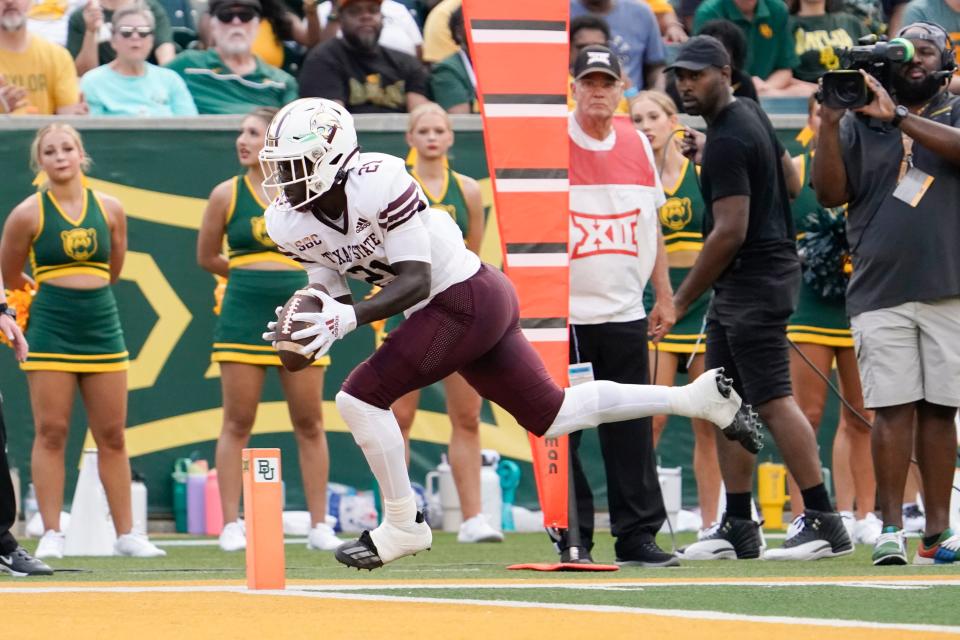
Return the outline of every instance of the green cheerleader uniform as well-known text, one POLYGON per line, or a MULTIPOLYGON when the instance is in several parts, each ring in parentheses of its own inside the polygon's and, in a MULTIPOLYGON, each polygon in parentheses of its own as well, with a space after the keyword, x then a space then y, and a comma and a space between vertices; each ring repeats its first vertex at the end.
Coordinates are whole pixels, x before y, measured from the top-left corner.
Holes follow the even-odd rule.
MULTIPOLYGON (((827 300, 822 297, 804 281, 801 285, 797 308, 787 325, 787 338, 795 343, 809 343, 842 348, 850 348, 854 346, 850 325, 846 313, 844 300, 827 300)), ((806 231, 806 219, 808 214, 821 206, 817 201, 814 190, 809 182, 811 164, 813 152, 804 153, 801 175, 802 190, 791 206, 799 240, 806 231)))
MULTIPOLYGON (((667 253, 687 250, 700 251, 703 245, 703 215, 705 208, 696 176, 696 169, 685 158, 677 184, 671 189, 663 188, 668 201, 658 210, 667 253)), ((690 305, 687 311, 657 345, 650 343, 650 348, 655 348, 662 352, 688 354, 705 352, 705 336, 703 332, 703 322, 710 300, 710 291, 703 294, 690 305)), ((669 278, 674 292, 692 269, 688 268, 669 268, 669 278)), ((648 283, 644 296, 644 305, 647 310, 653 309, 655 301, 652 285, 648 283)))
MULTIPOLYGON (((247 176, 233 177, 233 194, 227 215, 226 236, 230 271, 215 332, 211 360, 215 362, 234 362, 265 366, 281 366, 280 358, 273 346, 261 339, 268 321, 274 319, 276 307, 283 306, 294 292, 308 285, 307 273, 295 262, 279 253, 275 244, 267 235, 264 214, 266 206, 257 195, 247 176), (277 262, 298 267, 296 271, 274 270, 269 271, 235 268, 262 261, 277 262)), ((328 355, 316 360, 312 366, 327 366, 331 362, 328 355)))
MULTIPOLYGON (((446 211, 457 224, 465 238, 469 227, 469 214, 459 177, 452 169, 447 166, 443 185, 439 194, 435 197, 427 188, 423 181, 416 172, 413 166, 407 165, 408 171, 423 190, 432 208, 440 209, 446 211)), ((378 347, 389 332, 399 326, 404 318, 403 314, 398 314, 387 319, 382 330, 376 337, 376 342, 378 347)))
POLYGON ((67 216, 51 192, 45 190, 38 192, 39 226, 31 246, 29 256, 33 276, 39 287, 31 305, 26 338, 30 347, 26 361, 20 364, 21 369, 28 371, 60 371, 78 373, 96 373, 128 370, 129 360, 117 307, 110 283, 111 226, 104 207, 91 189, 85 189, 83 210, 78 220, 74 221, 67 216), (56 277, 76 274, 93 275, 104 279, 104 286, 94 289, 75 289, 58 286, 47 281, 56 277))

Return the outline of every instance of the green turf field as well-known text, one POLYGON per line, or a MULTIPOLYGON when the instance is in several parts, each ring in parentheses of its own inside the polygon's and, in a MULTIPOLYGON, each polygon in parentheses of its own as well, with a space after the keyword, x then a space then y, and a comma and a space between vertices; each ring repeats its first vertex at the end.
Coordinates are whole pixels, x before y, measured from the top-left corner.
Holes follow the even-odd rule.
MULTIPOLYGON (((308 551, 302 541, 285 545, 288 586, 326 591, 331 588, 391 597, 610 606, 644 609, 676 609, 767 616, 782 616, 915 624, 960 625, 956 603, 960 595, 960 566, 904 567, 872 567, 869 547, 860 546, 852 556, 806 563, 750 561, 684 562, 680 568, 660 569, 623 568, 612 573, 507 571, 506 565, 522 562, 553 562, 556 557, 544 534, 511 534, 502 545, 458 545, 453 534, 437 532, 432 550, 372 572, 359 572, 338 564, 330 553, 308 551), (336 581, 337 586, 319 585, 311 581, 336 581), (492 584, 490 580, 515 582, 492 584)), ((54 577, 16 581, 21 585, 49 582, 133 582, 232 581, 245 579, 244 553, 223 553, 214 545, 182 546, 198 539, 179 536, 154 536, 169 552, 166 558, 147 560, 119 558, 67 558, 49 563, 58 570, 54 577)), ((613 561, 612 537, 601 531, 593 555, 600 563, 613 561)), ((681 544, 693 541, 692 533, 678 537, 681 544)), ((669 549, 671 540, 665 536, 658 542, 669 549)), ((911 557, 917 540, 910 540, 911 557)))

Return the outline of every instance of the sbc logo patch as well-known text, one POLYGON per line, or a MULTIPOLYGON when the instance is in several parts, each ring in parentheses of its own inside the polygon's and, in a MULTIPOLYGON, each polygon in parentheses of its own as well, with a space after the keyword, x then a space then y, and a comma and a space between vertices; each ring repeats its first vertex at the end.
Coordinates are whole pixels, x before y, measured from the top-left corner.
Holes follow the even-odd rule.
POLYGON ((64 251, 71 259, 80 262, 86 261, 96 253, 98 246, 96 229, 90 228, 78 228, 60 232, 64 251))

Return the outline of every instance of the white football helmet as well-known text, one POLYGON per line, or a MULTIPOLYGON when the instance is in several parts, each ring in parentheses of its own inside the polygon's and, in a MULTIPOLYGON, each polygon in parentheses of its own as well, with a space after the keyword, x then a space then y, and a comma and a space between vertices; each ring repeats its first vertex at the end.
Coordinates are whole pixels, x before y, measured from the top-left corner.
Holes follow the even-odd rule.
POLYGON ((359 163, 359 148, 352 116, 345 108, 330 100, 319 98, 302 98, 288 104, 279 111, 268 126, 265 138, 265 145, 258 155, 265 176, 264 187, 274 191, 273 196, 279 195, 285 186, 302 182, 306 185, 305 200, 289 205, 298 207, 319 197, 344 178, 347 171, 359 163))

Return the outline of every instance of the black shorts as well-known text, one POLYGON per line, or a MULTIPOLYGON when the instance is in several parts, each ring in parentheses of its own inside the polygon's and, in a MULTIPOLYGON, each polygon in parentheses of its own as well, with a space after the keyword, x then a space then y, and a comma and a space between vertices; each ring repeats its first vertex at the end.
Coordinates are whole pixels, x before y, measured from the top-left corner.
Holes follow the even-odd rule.
POLYGON ((706 368, 723 367, 727 375, 734 379, 734 387, 746 403, 756 406, 792 394, 786 325, 795 308, 801 279, 800 269, 796 268, 774 277, 768 274, 730 279, 716 286, 716 292, 707 316, 706 333, 706 368))

